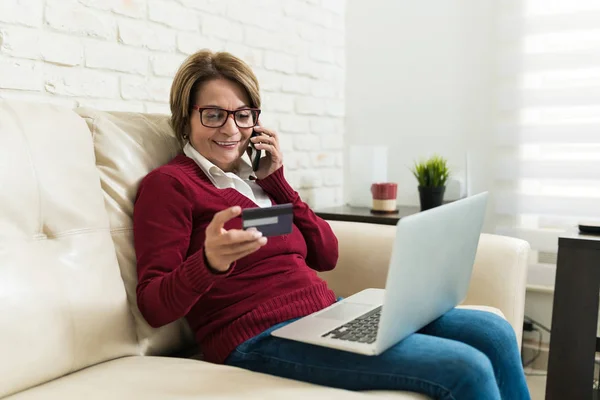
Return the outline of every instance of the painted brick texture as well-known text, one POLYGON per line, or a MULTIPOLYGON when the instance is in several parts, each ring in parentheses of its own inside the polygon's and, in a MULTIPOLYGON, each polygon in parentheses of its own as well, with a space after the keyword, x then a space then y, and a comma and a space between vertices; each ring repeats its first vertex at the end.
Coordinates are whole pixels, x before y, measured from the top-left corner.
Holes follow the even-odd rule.
POLYGON ((259 78, 263 100, 263 123, 280 133, 288 179, 310 205, 320 207, 342 203, 342 156, 344 129, 344 39, 345 0, 0 0, 0 97, 58 104, 69 107, 86 106, 100 109, 168 113, 168 95, 173 74, 186 56, 202 48, 228 51, 249 62, 259 78))

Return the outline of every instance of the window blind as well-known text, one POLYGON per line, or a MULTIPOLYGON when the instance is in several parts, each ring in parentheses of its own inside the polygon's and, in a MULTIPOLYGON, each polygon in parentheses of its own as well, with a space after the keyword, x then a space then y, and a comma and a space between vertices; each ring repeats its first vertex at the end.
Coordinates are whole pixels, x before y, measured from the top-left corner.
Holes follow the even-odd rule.
POLYGON ((561 233, 574 230, 580 221, 600 222, 600 0, 513 0, 498 2, 500 19, 497 31, 498 57, 496 79, 497 88, 495 141, 496 155, 494 168, 496 233, 522 238, 532 245, 531 268, 555 268, 558 238, 561 233))

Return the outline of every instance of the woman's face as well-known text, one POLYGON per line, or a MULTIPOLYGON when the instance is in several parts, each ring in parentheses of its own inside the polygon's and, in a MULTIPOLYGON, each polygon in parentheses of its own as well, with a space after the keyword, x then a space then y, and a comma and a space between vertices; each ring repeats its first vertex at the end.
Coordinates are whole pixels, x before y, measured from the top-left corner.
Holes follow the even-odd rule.
MULTIPOLYGON (((191 144, 201 155, 226 172, 231 172, 236 166, 249 144, 249 140, 253 128, 239 128, 233 119, 233 115, 229 115, 224 125, 219 128, 208 128, 201 123, 200 112, 194 109, 191 114, 189 139, 191 144)), ((200 107, 216 107, 232 111, 237 109, 250 107, 250 102, 243 88, 237 83, 224 79, 215 79, 203 83, 197 91, 194 104, 200 107)))

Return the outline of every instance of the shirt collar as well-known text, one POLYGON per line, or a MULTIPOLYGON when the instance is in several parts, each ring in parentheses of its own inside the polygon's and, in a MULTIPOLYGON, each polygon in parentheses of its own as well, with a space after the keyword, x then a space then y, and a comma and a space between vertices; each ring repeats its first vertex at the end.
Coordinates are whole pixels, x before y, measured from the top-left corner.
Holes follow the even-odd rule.
POLYGON ((208 177, 213 178, 215 172, 219 172, 223 175, 223 171, 203 156, 188 142, 187 142, 184 147, 183 151, 185 155, 194 160, 196 163, 203 171, 208 177))

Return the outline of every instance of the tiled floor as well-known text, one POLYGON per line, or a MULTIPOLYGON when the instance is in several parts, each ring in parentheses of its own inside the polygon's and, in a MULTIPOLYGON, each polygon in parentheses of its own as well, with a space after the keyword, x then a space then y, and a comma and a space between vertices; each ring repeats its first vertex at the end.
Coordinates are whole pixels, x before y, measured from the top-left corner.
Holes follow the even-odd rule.
POLYGON ((545 375, 540 376, 536 376, 532 374, 544 373, 544 371, 526 371, 529 373, 531 372, 531 374, 526 376, 528 385, 530 392, 532 400, 544 400, 545 393, 546 379, 545 375))

